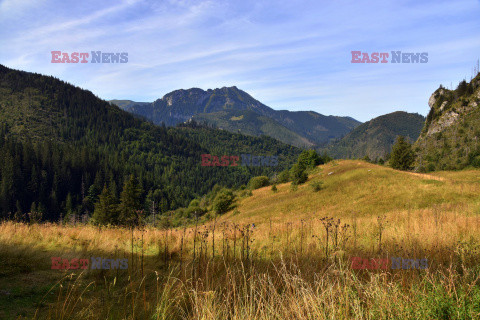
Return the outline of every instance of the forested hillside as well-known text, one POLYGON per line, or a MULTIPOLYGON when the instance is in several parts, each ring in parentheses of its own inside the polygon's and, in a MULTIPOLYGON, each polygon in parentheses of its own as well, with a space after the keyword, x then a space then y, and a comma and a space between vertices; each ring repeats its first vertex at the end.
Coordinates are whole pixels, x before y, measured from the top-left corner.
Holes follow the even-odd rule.
POLYGON ((280 124, 276 121, 268 117, 260 115, 252 111, 246 110, 238 110, 230 109, 211 113, 203 113, 197 114, 192 117, 195 121, 210 124, 214 126, 231 132, 235 132, 255 136, 265 135, 294 146, 303 147, 310 147, 314 145, 311 141, 280 124))
POLYGON ((0 119, 2 139, 0 145, 0 212, 3 217, 16 214, 18 218, 32 212, 42 212, 44 219, 54 220, 73 214, 79 216, 92 213, 94 205, 104 186, 108 186, 116 198, 120 199, 122 189, 131 174, 135 177, 142 197, 141 209, 147 209, 145 199, 156 200, 160 212, 187 205, 190 200, 211 190, 216 183, 229 187, 245 184, 254 175, 271 173, 273 168, 263 167, 252 169, 230 167, 216 168, 201 167, 201 154, 222 150, 218 144, 222 141, 231 145, 244 145, 242 152, 281 155, 278 171, 292 164, 299 150, 270 139, 249 137, 222 132, 218 133, 222 139, 214 138, 218 134, 214 130, 207 134, 199 128, 193 128, 189 138, 180 129, 169 130, 135 118, 130 114, 100 99, 91 93, 52 77, 10 69, 0 65, 0 119), (195 129, 202 135, 202 144, 194 141, 195 129))
POLYGON ((424 125, 425 119, 422 115, 400 111, 380 116, 373 119, 360 125, 354 129, 344 137, 330 145, 326 151, 331 155, 338 158, 362 158, 366 156, 372 160, 385 159, 386 155, 391 151, 397 136, 402 136, 406 137, 412 142, 416 141, 424 125))

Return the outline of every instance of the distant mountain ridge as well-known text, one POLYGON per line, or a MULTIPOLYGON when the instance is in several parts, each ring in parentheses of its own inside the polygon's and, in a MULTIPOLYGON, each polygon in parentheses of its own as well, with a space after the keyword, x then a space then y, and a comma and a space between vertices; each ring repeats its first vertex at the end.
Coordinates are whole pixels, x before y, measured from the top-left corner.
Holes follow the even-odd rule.
POLYGON ((397 136, 405 136, 412 142, 416 141, 419 136, 425 121, 425 117, 416 113, 410 113, 398 111, 377 117, 360 125, 354 129, 344 137, 338 141, 333 143, 327 148, 327 152, 331 155, 337 158, 362 158, 366 156, 373 160, 382 158, 385 159, 385 155, 390 152, 397 136))
POLYGON ((125 110, 129 108, 134 105, 143 105, 150 104, 147 102, 137 102, 130 100, 112 100, 108 101, 116 105, 123 110, 125 110))
POLYGON ((234 86, 204 90, 197 88, 176 90, 165 95, 152 103, 136 103, 124 100, 112 100, 111 103, 119 103, 123 105, 123 109, 147 119, 156 124, 164 123, 168 126, 173 126, 196 117, 208 123, 217 125, 221 123, 225 130, 256 135, 265 134, 286 143, 301 146, 323 145, 334 139, 346 134, 361 123, 350 117, 325 116, 313 111, 300 111, 294 112, 286 110, 274 110, 255 99, 247 93, 234 86), (251 119, 257 118, 255 122, 268 122, 268 127, 260 128, 241 120, 242 116, 251 119), (226 114, 234 112, 235 119, 226 118, 226 114), (259 117, 267 117, 269 120, 259 117))
POLYGON ((295 146, 310 147, 314 146, 314 144, 306 138, 281 125, 276 121, 266 116, 259 115, 259 114, 249 110, 242 110, 228 109, 226 110, 209 113, 202 113, 194 115, 191 119, 200 123, 209 123, 220 129, 224 129, 231 132, 236 132, 248 135, 255 136, 268 135, 266 136, 274 137, 278 140, 295 146))

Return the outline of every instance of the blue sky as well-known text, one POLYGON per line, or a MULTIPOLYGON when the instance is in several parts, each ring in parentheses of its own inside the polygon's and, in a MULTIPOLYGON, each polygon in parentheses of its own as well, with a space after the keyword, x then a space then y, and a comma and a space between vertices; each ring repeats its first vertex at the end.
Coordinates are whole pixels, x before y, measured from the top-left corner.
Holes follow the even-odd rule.
POLYGON ((104 99, 129 99, 137 101, 152 101, 175 89, 197 87, 205 89, 236 85, 273 109, 312 110, 328 115, 351 116, 361 121, 398 110, 428 114, 428 97, 441 84, 455 87, 462 78, 470 79, 474 65, 480 56, 480 0, 436 1, 213 1, 168 0, 164 1, 70 1, 2 0, 0 4, 0 63, 12 68, 52 75, 89 90, 104 99), (54 49, 64 52, 128 52, 128 64, 51 64, 51 53, 54 49), (428 64, 351 64, 351 53, 354 49, 364 52, 428 52, 428 64))

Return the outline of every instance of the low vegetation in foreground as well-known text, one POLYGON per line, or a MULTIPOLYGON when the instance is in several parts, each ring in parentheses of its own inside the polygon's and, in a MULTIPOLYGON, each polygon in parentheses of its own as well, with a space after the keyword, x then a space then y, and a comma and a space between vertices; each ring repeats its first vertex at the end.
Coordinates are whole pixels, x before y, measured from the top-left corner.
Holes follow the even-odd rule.
POLYGON ((440 172, 431 175, 402 172, 361 161, 337 161, 318 167, 306 183, 291 189, 289 183, 276 185, 276 192, 269 186, 253 190, 252 196, 240 199, 235 209, 205 224, 173 229, 98 227, 87 225, 29 224, 4 222, 0 225, 0 255, 2 263, 0 274, 0 318, 5 319, 385 319, 478 319, 480 315, 479 255, 480 171, 440 172), (52 256, 67 260, 100 257, 107 259, 128 259, 128 269, 117 268, 52 270, 52 256), (428 268, 392 269, 391 258, 428 259, 428 268), (390 259, 387 269, 375 268, 372 259, 390 259), (352 269, 352 257, 360 257, 368 262, 359 269, 352 269), (320 181, 321 188, 314 187, 320 181))

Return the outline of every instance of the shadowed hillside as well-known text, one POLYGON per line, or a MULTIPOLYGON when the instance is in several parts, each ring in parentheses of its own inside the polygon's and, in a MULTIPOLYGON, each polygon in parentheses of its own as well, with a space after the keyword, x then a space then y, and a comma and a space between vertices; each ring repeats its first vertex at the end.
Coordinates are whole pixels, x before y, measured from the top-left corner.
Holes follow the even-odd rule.
POLYGON ((397 136, 402 136, 406 137, 412 142, 416 141, 421 131, 425 121, 424 117, 418 114, 415 114, 399 111, 380 116, 362 124, 357 127, 340 140, 331 144, 327 149, 328 153, 337 158, 362 158, 366 156, 373 160, 383 158, 385 161, 385 156, 390 153, 397 136))

